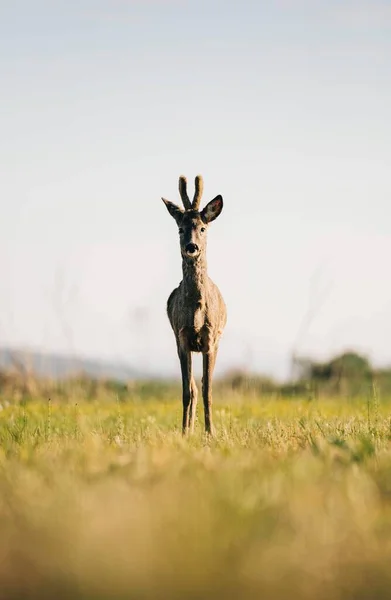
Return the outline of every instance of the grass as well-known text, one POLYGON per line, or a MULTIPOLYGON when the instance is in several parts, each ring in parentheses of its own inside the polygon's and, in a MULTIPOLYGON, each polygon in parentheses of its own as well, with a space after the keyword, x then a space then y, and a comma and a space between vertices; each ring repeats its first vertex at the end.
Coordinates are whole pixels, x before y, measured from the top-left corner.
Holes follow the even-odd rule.
POLYGON ((103 400, 71 404, 37 400, 22 406, 4 406, 0 412, 0 600, 32 598, 94 599, 205 598, 357 599, 390 598, 391 522, 391 404, 374 395, 360 400, 287 400, 237 397, 225 405, 221 398, 215 405, 216 440, 206 439, 200 422, 193 438, 183 439, 179 430, 181 411, 179 399, 113 402, 103 400))

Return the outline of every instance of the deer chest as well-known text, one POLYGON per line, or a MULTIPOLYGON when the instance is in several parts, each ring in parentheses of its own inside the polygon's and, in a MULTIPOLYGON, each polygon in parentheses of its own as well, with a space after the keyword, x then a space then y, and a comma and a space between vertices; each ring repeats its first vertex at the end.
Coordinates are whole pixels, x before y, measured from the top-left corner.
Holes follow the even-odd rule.
POLYGON ((204 325, 205 323, 205 304, 201 301, 199 302, 198 302, 194 310, 192 317, 192 328, 193 326, 195 332, 200 331, 204 325))
POLYGON ((191 351, 197 352, 201 352, 206 350, 208 343, 209 334, 209 329, 206 322, 206 317, 205 304, 201 300, 192 310, 187 312, 182 326, 180 330, 180 336, 181 344, 191 351))
POLYGON ((187 350, 193 352, 204 352, 208 351, 209 345, 209 337, 208 332, 205 326, 201 329, 197 330, 193 327, 183 327, 179 333, 179 337, 180 345, 187 350))

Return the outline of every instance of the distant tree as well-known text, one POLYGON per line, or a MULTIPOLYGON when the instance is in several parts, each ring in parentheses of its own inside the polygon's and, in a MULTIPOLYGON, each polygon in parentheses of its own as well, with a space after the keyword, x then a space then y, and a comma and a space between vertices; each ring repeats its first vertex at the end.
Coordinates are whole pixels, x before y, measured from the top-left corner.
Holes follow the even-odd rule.
POLYGON ((354 352, 350 351, 337 356, 328 362, 322 363, 314 363, 311 365, 310 374, 311 378, 325 380, 344 377, 349 378, 355 378, 366 377, 372 372, 372 368, 367 358, 360 355, 354 352))
POLYGON ((316 362, 306 358, 298 359, 296 363, 298 367, 299 381, 309 381, 317 392, 334 393, 352 395, 362 392, 363 388, 369 385, 372 380, 373 374, 373 370, 368 358, 353 351, 348 351, 334 357, 330 361, 320 362, 316 362))

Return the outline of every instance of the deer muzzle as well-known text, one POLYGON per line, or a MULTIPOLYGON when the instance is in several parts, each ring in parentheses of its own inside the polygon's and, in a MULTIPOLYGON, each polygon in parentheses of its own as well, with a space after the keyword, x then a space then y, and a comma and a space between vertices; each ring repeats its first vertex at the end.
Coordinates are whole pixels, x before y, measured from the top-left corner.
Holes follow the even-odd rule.
POLYGON ((199 249, 197 245, 193 243, 188 243, 185 248, 186 253, 189 255, 193 255, 197 253, 199 249))

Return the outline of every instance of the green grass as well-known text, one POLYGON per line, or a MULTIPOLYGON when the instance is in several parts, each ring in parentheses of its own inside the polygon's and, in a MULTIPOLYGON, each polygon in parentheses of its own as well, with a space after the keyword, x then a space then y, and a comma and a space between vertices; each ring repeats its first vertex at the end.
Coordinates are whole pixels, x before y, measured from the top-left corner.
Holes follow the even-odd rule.
POLYGON ((388 598, 391 594, 391 404, 374 397, 357 401, 335 400, 321 401, 239 398, 225 405, 221 399, 215 406, 216 439, 208 440, 203 433, 201 408, 195 436, 184 440, 180 433, 181 407, 178 399, 140 402, 85 402, 78 405, 35 401, 23 406, 3 407, 0 413, 0 599, 49 598, 78 599, 221 598, 273 598, 280 599, 388 598))

